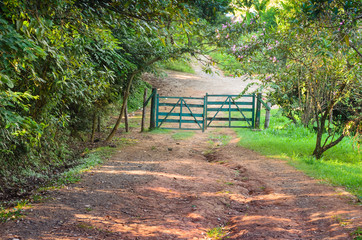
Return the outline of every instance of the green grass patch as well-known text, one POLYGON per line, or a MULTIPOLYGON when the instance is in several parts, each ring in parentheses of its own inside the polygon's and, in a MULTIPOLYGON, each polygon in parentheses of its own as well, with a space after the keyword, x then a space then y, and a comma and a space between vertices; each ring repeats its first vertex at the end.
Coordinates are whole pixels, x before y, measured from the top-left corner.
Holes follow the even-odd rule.
POLYGON ((60 174, 55 183, 55 185, 64 185, 77 182, 81 180, 81 174, 84 172, 89 170, 98 165, 102 163, 115 152, 115 148, 105 147, 101 147, 96 149, 89 151, 88 156, 79 160, 79 164, 75 167, 68 170, 60 174))
MULTIPOLYGON (((351 139, 346 137, 341 143, 325 152, 322 159, 318 160, 311 156, 315 146, 316 134, 309 129, 300 126, 296 126, 290 122, 287 118, 283 117, 277 110, 272 110, 270 128, 262 131, 252 131, 248 129, 240 129, 236 130, 240 138, 239 144, 244 147, 255 150, 269 157, 286 159, 292 165, 298 169, 303 170, 306 174, 315 178, 324 180, 334 185, 346 187, 347 190, 356 195, 361 199, 362 197, 362 164, 361 153, 352 147, 353 143, 351 139)), ((263 121, 260 126, 263 126, 263 121)))
POLYGON ((193 135, 194 137, 195 132, 191 131, 179 131, 173 134, 172 135, 171 137, 175 140, 181 140, 191 138, 193 135))
POLYGON ((361 240, 362 238, 362 229, 361 227, 357 227, 357 229, 352 232, 351 235, 352 236, 354 240, 361 240))
POLYGON ((221 239, 227 235, 228 233, 228 231, 223 227, 217 227, 213 228, 208 231, 207 232, 207 236, 212 239, 215 240, 221 239))
POLYGON ((156 128, 148 131, 148 132, 152 134, 168 134, 172 131, 168 129, 156 128))
POLYGON ((224 134, 211 134, 209 137, 210 142, 212 145, 216 142, 217 142, 222 145, 227 145, 230 141, 232 137, 228 135, 224 134))
POLYGON ((224 75, 228 76, 232 76, 235 75, 238 70, 241 69, 241 63, 235 59, 235 57, 230 55, 226 53, 218 52, 211 52, 209 55, 216 61, 219 63, 218 66, 224 73, 224 75))
MULTIPOLYGON (((52 180, 45 186, 38 188, 36 193, 29 197, 29 199, 25 199, 17 201, 5 202, 0 207, 0 222, 5 222, 11 220, 15 220, 21 218, 24 214, 24 209, 31 207, 30 202, 41 202, 49 198, 42 193, 49 190, 56 189, 68 184, 77 182, 81 180, 81 174, 104 162, 107 159, 115 152, 116 148, 106 147, 99 147, 99 148, 92 150, 85 149, 84 154, 87 156, 77 160, 77 165, 74 167, 60 174, 52 180), (10 208, 5 206, 15 206, 10 208)), ((133 144, 132 138, 131 140, 126 140, 122 138, 118 141, 121 146, 125 144, 133 144)))
POLYGON ((8 208, 0 207, 0 222, 6 222, 12 220, 16 220, 21 218, 24 216, 24 212, 25 208, 30 207, 32 207, 31 206, 28 200, 19 200, 21 201, 17 201, 16 205, 12 208, 8 208))
POLYGON ((176 71, 190 73, 195 73, 195 71, 187 60, 183 59, 179 59, 175 60, 169 60, 165 61, 160 64, 160 67, 166 69, 176 71))

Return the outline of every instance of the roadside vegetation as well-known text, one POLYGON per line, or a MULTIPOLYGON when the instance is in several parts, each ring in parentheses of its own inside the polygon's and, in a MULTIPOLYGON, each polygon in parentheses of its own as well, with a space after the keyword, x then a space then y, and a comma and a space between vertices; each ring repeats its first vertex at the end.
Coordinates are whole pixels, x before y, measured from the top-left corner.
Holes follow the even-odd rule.
MULTIPOLYGON (((82 164, 78 157, 94 142, 102 142, 101 146, 114 145, 115 135, 121 125, 127 106, 129 111, 141 108, 144 89, 151 87, 142 81, 141 77, 144 72, 158 72, 157 63, 162 62, 167 68, 177 65, 172 62, 203 52, 204 46, 200 39, 214 41, 214 26, 217 18, 230 11, 230 0, 214 1, 182 1, 124 0, 116 1, 106 0, 50 1, 0 1, 0 8, 0 152, 0 201, 27 196, 35 188, 48 184, 54 177, 82 164), (119 115, 114 123, 114 115, 119 115)), ((183 71, 192 71, 187 67, 183 71)))
MULTIPOLYGON (((361 66, 362 54, 360 49, 361 43, 361 10, 362 4, 359 0, 346 2, 340 1, 290 1, 278 2, 266 0, 259 1, 242 1, 234 18, 224 23, 216 31, 220 40, 218 51, 223 48, 225 53, 219 56, 221 66, 230 62, 230 55, 241 64, 234 69, 235 75, 246 74, 259 80, 256 92, 265 92, 267 99, 275 105, 279 106, 284 115, 293 121, 296 126, 301 125, 307 129, 314 128, 316 134, 314 147, 310 153, 319 160, 329 150, 340 144, 345 137, 352 136, 356 139, 356 143, 360 143, 362 126, 362 97, 361 66)), ((230 67, 236 65, 235 61, 230 67)))
POLYGON ((195 71, 192 67, 190 63, 190 59, 170 59, 170 60, 162 62, 159 65, 160 68, 165 69, 182 72, 191 73, 195 73, 195 71))
MULTIPOLYGON (((259 86, 253 93, 263 92, 266 100, 279 107, 278 112, 273 112, 271 128, 260 132, 256 131, 241 130, 237 132, 242 138, 240 144, 269 156, 289 159, 291 164, 317 179, 323 179, 332 184, 343 186, 361 198, 362 172, 360 147, 362 128, 362 115, 361 48, 355 46, 361 46, 361 1, 287 1, 281 2, 262 0, 260 1, 241 1, 234 17, 220 26, 216 31, 220 40, 218 49, 210 50, 213 59, 227 75, 256 77, 260 82, 252 84, 259 86)), ((251 93, 246 88, 244 93, 251 93)))
POLYGON ((238 76, 238 69, 241 69, 241 63, 233 56, 224 52, 214 51, 209 54, 212 60, 218 63, 217 65, 223 72, 225 76, 234 77, 234 76, 238 76))
MULTIPOLYGON (((326 151, 321 159, 317 159, 310 154, 315 146, 316 131, 312 128, 306 128, 301 125, 296 125, 289 119, 282 115, 282 111, 274 108, 271 113, 270 128, 260 131, 252 131, 248 129, 242 129, 236 130, 237 134, 241 138, 239 144, 244 147, 254 150, 268 157, 284 159, 297 168, 304 171, 308 175, 336 186, 343 186, 350 192, 358 196, 361 201, 362 198, 362 155, 361 150, 353 139, 349 137, 344 138, 343 141, 332 149, 326 151)), ((263 119, 261 126, 265 123, 263 119)), ((264 113, 262 110, 262 117, 264 113)))
MULTIPOLYGON (((25 194, 23 195, 22 199, 10 198, 6 201, 2 201, 0 207, 0 223, 21 218, 27 208, 31 208, 32 203, 36 203, 41 202, 48 199, 46 192, 55 189, 60 188, 68 184, 78 182, 81 178, 81 174, 92 169, 94 167, 101 164, 107 160, 114 152, 116 148, 104 147, 100 147, 92 150, 86 149, 82 152, 83 157, 79 157, 74 163, 74 167, 72 167, 44 180, 42 186, 31 192, 31 196, 24 188, 23 190, 25 194)), ((127 144, 127 143, 121 141, 120 145, 127 144)), ((46 176, 39 176, 44 179, 46 176)))

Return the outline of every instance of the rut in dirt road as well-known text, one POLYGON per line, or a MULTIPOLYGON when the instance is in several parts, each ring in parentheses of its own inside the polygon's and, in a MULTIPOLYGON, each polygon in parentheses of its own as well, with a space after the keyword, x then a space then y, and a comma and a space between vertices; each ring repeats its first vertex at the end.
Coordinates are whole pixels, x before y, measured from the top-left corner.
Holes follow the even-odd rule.
POLYGON ((349 239, 348 230, 360 222, 360 213, 358 207, 350 205, 331 188, 319 184, 279 160, 264 158, 253 152, 236 146, 237 138, 233 137, 230 144, 223 146, 221 142, 209 137, 219 134, 234 134, 227 130, 195 135, 189 140, 175 140, 168 134, 135 134, 135 139, 138 143, 119 150, 106 164, 87 173, 81 182, 51 193, 53 199, 43 203, 35 204, 24 220, 3 224, 0 231, 1 239, 194 239, 208 239, 207 232, 213 229, 218 229, 230 239, 349 239), (333 217, 338 215, 342 217, 350 224, 344 227, 333 217), (209 139, 215 140, 212 146, 209 139))
MULTIPOLYGON (((199 134, 190 140, 178 141, 174 140, 168 135, 139 135, 139 143, 120 150, 105 165, 86 174, 82 182, 52 193, 53 200, 45 203, 35 205, 26 219, 17 223, 9 223, 2 228, 1 236, 29 239, 86 239, 91 237, 98 239, 201 239, 205 237, 208 230, 217 227, 227 225, 229 218, 238 211, 230 208, 230 200, 228 196, 234 192, 232 184, 234 177, 239 176, 241 172, 241 167, 222 164, 225 160, 211 159, 204 156, 212 152, 209 145, 207 135, 199 134)), ((244 201, 245 196, 250 190, 243 187, 236 188, 244 194, 232 194, 240 198, 239 201, 244 201)), ((253 191, 261 191, 258 187, 253 191)))

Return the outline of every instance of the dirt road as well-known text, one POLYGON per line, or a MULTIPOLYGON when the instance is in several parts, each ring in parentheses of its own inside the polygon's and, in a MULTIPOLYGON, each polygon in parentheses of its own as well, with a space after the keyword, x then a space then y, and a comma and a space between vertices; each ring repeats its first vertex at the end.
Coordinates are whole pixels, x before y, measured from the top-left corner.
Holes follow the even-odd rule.
MULTIPOLYGON (((135 129, 131 134, 120 135, 131 140, 134 144, 118 149, 107 163, 86 173, 81 182, 50 193, 51 199, 33 205, 22 220, 0 224, 0 239, 211 239, 211 233, 229 239, 351 239, 350 232, 361 225, 361 207, 353 203, 351 196, 342 190, 321 183, 306 176, 281 160, 266 158, 252 151, 237 146, 238 138, 232 130, 209 130, 204 133, 198 132, 190 138, 180 140, 172 137, 173 132, 166 134, 138 133, 139 129, 135 129), (229 135, 228 142, 222 140, 225 135, 229 135)), ((205 92, 238 94, 245 84, 239 79, 205 75, 198 67, 195 75, 175 72, 169 72, 167 79, 158 79, 148 76, 148 80, 159 89, 160 94, 184 96, 203 96, 205 92)))

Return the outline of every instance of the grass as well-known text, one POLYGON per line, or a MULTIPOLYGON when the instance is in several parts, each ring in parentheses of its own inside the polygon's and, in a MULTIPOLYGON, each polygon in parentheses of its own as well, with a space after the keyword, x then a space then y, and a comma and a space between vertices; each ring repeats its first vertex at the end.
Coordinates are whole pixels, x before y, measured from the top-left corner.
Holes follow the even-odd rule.
POLYGON ((230 55, 226 53, 216 52, 211 52, 209 55, 215 60, 220 63, 218 65, 218 66, 224 73, 224 75, 229 76, 230 76, 234 75, 237 70, 240 69, 241 69, 241 63, 236 60, 235 57, 230 55))
MULTIPOLYGON (((115 152, 115 148, 105 147, 101 147, 90 151, 86 149, 85 152, 87 156, 83 158, 79 159, 79 164, 75 167, 68 170, 60 174, 57 178, 52 181, 45 187, 41 187, 37 189, 37 193, 33 194, 29 199, 25 199, 18 201, 11 202, 7 202, 6 205, 10 205, 15 206, 11 208, 0 206, 0 222, 6 222, 10 220, 16 220, 22 217, 25 209, 31 207, 30 202, 41 202, 49 198, 47 196, 43 196, 41 192, 61 187, 67 184, 78 182, 81 178, 81 173, 85 172, 98 165, 102 163, 110 156, 115 152)), ((120 143, 123 144, 123 142, 120 143)))
POLYGON ((362 240, 362 228, 360 227, 359 226, 356 230, 351 233, 351 237, 352 236, 354 240, 362 240))
POLYGON ((230 142, 231 138, 231 136, 224 134, 212 134, 209 136, 210 142, 210 143, 212 146, 214 142, 218 142, 222 144, 220 145, 226 145, 230 142))
POLYGON ((81 177, 81 173, 85 172, 102 163, 110 156, 111 156, 113 152, 114 154, 115 148, 105 147, 100 147, 89 152, 88 156, 84 158, 80 159, 80 164, 73 168, 61 174, 54 184, 60 186, 80 181, 81 177))
MULTIPOLYGON (((239 144, 247 148, 252 149, 272 158, 280 158, 288 160, 290 164, 303 171, 308 175, 317 179, 321 179, 337 186, 342 186, 355 195, 360 199, 362 198, 362 163, 361 153, 352 147, 353 143, 350 138, 346 138, 339 144, 325 152, 322 159, 318 160, 311 156, 315 145, 316 134, 312 131, 306 128, 292 124, 276 110, 272 110, 271 117, 270 128, 262 131, 252 131, 245 129, 236 130, 241 139, 239 144)), ((263 126, 263 121, 260 126, 263 126)))
POLYGON ((169 60, 161 63, 160 66, 162 68, 171 70, 176 71, 190 73, 195 73, 194 69, 192 67, 187 60, 182 59, 178 59, 176 60, 169 60))
POLYGON ((189 131, 179 131, 175 133, 170 136, 175 140, 182 140, 190 138, 195 134, 195 132, 189 131))
POLYGON ((212 239, 215 240, 221 239, 227 235, 228 233, 228 231, 223 227, 217 227, 213 228, 208 231, 207 232, 207 236, 212 239))
POLYGON ((22 218, 24 215, 24 210, 27 208, 31 207, 31 206, 28 200, 21 200, 19 201, 18 201, 15 207, 6 209, 7 208, 0 207, 0 222, 6 222, 12 220, 16 220, 22 218))
POLYGON ((155 134, 168 134, 172 131, 168 129, 156 128, 148 131, 150 132, 148 133, 155 134))

